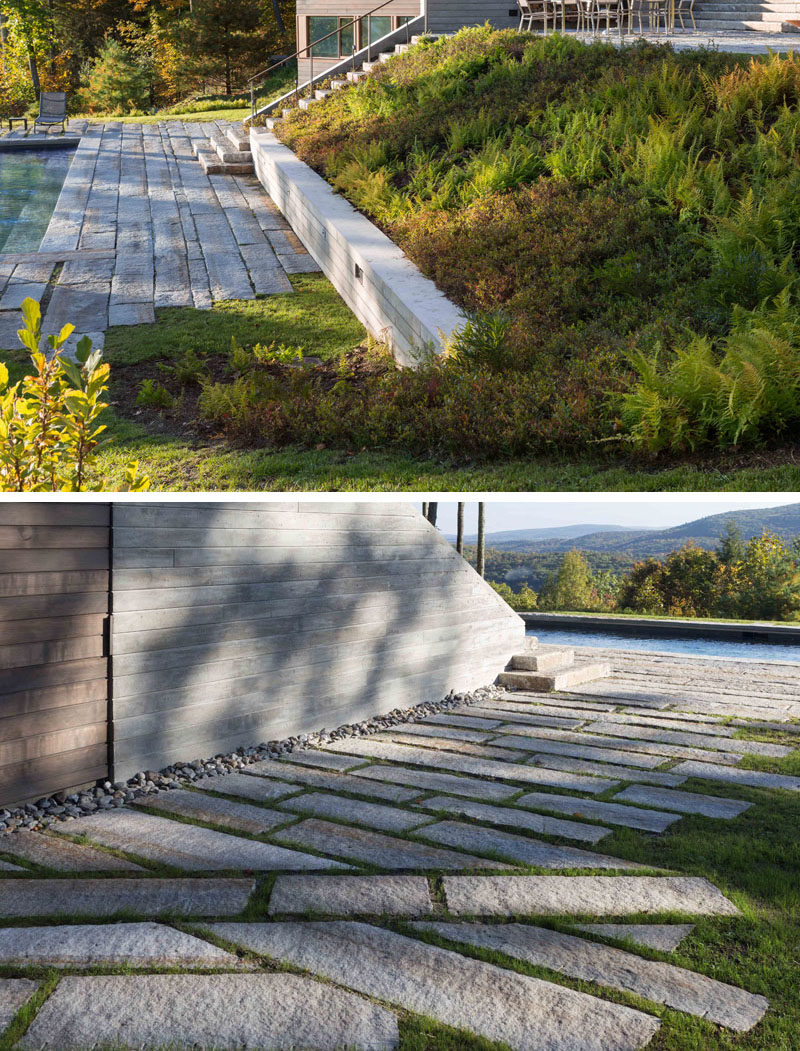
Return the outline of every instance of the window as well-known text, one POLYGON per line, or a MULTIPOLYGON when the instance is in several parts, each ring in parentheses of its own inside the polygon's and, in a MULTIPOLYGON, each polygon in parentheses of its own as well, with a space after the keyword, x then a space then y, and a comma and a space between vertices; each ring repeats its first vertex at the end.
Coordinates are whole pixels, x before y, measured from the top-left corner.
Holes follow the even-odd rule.
POLYGON ((352 17, 322 16, 313 16, 308 18, 308 42, 320 41, 311 48, 314 56, 334 58, 350 55, 353 50, 353 32, 352 17))
POLYGON ((360 19, 361 47, 366 47, 369 41, 374 41, 387 34, 392 30, 392 20, 391 16, 376 16, 374 15, 360 19))

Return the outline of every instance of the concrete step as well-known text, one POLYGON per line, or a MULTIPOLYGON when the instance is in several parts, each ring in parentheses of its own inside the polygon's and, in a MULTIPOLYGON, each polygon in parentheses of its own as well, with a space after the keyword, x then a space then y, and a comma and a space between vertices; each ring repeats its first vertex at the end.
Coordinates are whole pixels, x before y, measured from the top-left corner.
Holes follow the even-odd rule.
POLYGON ((517 671, 544 672, 550 672, 560 668, 572 666, 574 662, 574 650, 570 648, 556 647, 542 647, 534 652, 514 655, 511 659, 510 670, 517 671))
POLYGON ((363 73, 370 73, 377 68, 379 64, 377 60, 372 61, 364 62, 362 66, 363 73))
POLYGON ((770 22, 749 20, 733 21, 725 21, 705 19, 695 16, 697 30, 705 33, 714 32, 756 32, 781 33, 783 25, 781 21, 770 22))
POLYGON ((393 50, 390 52, 383 52, 378 55, 378 62, 384 63, 395 57, 395 51, 393 50))
POLYGON ((331 90, 321 89, 315 89, 314 96, 315 100, 321 100, 327 97, 332 93, 331 90))
POLYGON ((429 33, 427 34, 422 34, 412 35, 410 39, 411 44, 417 44, 424 40, 433 41, 439 38, 440 34, 429 33))
POLYGON ((357 83, 365 77, 366 73, 362 70, 355 70, 353 71, 348 71, 346 75, 348 82, 353 83, 357 83))
POLYGON ((300 99, 298 103, 299 108, 303 110, 307 110, 313 105, 316 100, 315 98, 306 98, 304 99, 300 99))
POLYGON ((611 664, 602 662, 574 665, 549 672, 506 671, 500 674, 497 681, 499 685, 511 687, 530 692, 539 692, 543 693, 573 689, 576 686, 611 675, 611 664))
POLYGON ((281 118, 266 118, 265 122, 265 126, 270 130, 274 130, 281 122, 281 118))
POLYGON ((332 90, 339 90, 343 88, 348 86, 349 83, 347 79, 335 79, 330 82, 332 90))
POLYGON ((283 107, 281 113, 282 111, 282 117, 285 118, 287 117, 294 111, 295 107, 283 107))

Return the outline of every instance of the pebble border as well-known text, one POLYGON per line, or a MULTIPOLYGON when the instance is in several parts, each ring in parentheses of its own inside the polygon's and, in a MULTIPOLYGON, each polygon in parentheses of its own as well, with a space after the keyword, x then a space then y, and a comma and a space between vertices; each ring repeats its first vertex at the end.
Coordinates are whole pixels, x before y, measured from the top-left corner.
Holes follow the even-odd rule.
POLYGON ((293 751, 313 748, 337 740, 367 736, 406 723, 454 708, 477 705, 508 695, 508 690, 491 684, 466 693, 451 693, 438 702, 426 702, 407 709, 397 709, 358 723, 344 724, 331 731, 324 728, 310 734, 302 734, 249 747, 242 746, 230 754, 219 754, 207 759, 173 764, 160 771, 141 771, 126 781, 105 782, 100 786, 71 794, 61 792, 14 809, 0 809, 0 836, 20 830, 45 829, 55 821, 67 822, 88 814, 120 807, 141 796, 182 788, 200 778, 220 776, 267 759, 276 759, 293 751))

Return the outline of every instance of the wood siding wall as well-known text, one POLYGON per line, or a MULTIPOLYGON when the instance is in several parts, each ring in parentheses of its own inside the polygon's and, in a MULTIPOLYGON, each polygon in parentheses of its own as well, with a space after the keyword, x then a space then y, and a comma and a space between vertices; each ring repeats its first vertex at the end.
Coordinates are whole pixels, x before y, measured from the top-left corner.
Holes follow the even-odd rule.
POLYGON ((410 505, 290 502, 278 504, 118 504, 114 506, 112 655, 114 711, 114 773, 116 777, 325 726, 330 727, 493 681, 524 635, 524 624, 410 505))
POLYGON ((106 620, 108 612, 110 507, 105 504, 27 503, 0 503, 0 806, 16 804, 96 781, 107 772, 107 691, 106 620))

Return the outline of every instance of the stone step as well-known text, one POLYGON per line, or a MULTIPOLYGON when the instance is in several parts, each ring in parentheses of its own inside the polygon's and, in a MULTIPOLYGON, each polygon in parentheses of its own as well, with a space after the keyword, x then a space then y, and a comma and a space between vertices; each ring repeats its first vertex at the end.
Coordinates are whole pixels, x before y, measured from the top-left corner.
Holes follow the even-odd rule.
POLYGON ((333 921, 300 923, 226 923, 210 925, 212 934, 262 955, 297 967, 364 995, 427 1016, 456 1029, 465 1030, 518 1051, 546 1048, 550 1051, 605 1051, 633 1051, 648 1044, 661 1024, 655 1017, 587 994, 474 959, 366 923, 333 921))
POLYGON ((553 647, 555 648, 542 647, 533 653, 519 654, 512 656, 510 664, 512 670, 519 671, 550 672, 564 667, 571 666, 574 662, 574 650, 570 648, 553 647))
POLYGON ((252 161, 235 163, 226 163, 221 160, 215 150, 208 150, 198 149, 197 156, 201 166, 206 174, 227 174, 231 175, 252 174, 255 170, 252 161))
POLYGON ((529 964, 546 968, 579 980, 594 982, 606 987, 634 994, 679 1011, 709 1020, 738 1032, 746 1032, 758 1023, 770 1005, 765 998, 708 977, 664 962, 648 960, 617 948, 589 941, 573 935, 525 924, 459 924, 424 921, 411 924, 416 929, 433 933, 452 941, 501 953, 529 964))
POLYGON ((265 126, 270 130, 274 130, 281 122, 281 118, 266 118, 265 122, 265 126))
POLYGON ((370 73, 379 66, 378 60, 374 60, 362 63, 362 69, 364 73, 370 73))
POLYGON ((225 130, 225 134, 231 144, 235 150, 245 152, 251 152, 249 132, 240 125, 229 125, 225 130))
POLYGON ((284 107, 281 112, 283 118, 287 118, 295 111, 296 107, 292 106, 293 107, 284 107))
POLYGON ((306 98, 298 100, 298 105, 301 110, 308 110, 312 106, 316 99, 312 98, 311 99, 306 98))
POLYGON ((347 79, 332 79, 330 85, 332 90, 339 90, 348 86, 349 82, 347 79))
POLYGON ((348 82, 353 83, 357 83, 361 80, 366 76, 365 72, 362 70, 351 70, 346 73, 346 77, 348 82))
POLYGON ((328 97, 332 92, 330 89, 315 89, 314 96, 315 100, 322 100, 328 97))
POLYGON ((582 684, 611 675, 611 665, 603 662, 597 662, 571 666, 547 674, 515 671, 504 672, 499 675, 497 681, 499 685, 510 686, 533 692, 544 693, 571 689, 582 684))
POLYGON ((395 52, 393 49, 392 51, 384 52, 379 53, 378 58, 378 62, 384 63, 395 57, 395 52))

